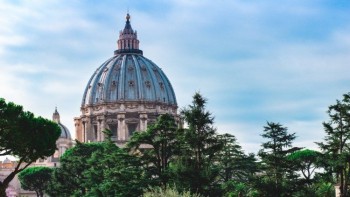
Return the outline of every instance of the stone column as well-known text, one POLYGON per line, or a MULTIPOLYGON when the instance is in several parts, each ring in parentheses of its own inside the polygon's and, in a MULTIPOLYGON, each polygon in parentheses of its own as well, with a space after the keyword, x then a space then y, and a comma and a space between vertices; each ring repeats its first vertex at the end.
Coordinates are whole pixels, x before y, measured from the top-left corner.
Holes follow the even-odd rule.
POLYGON ((123 113, 124 114, 119 114, 117 115, 118 123, 118 140, 125 141, 126 139, 126 131, 125 118, 125 114, 123 113))
POLYGON ((140 124, 140 131, 145 131, 147 128, 147 123, 148 115, 145 113, 141 113, 139 116, 140 121, 139 126, 140 124))
POLYGON ((85 142, 86 142, 86 122, 84 119, 82 122, 82 127, 81 138, 82 140, 80 141, 85 142))
POLYGON ((84 142, 88 142, 91 141, 91 134, 92 128, 91 119, 90 117, 87 121, 86 119, 85 126, 85 138, 84 142))
POLYGON ((101 137, 100 135, 101 139, 100 137, 101 141, 104 141, 105 137, 105 135, 102 131, 104 131, 106 128, 106 120, 105 116, 102 116, 101 120, 101 133, 100 131, 101 135, 101 137))
POLYGON ((82 137, 81 135, 83 127, 82 129, 82 123, 80 118, 76 118, 74 119, 75 127, 75 134, 76 138, 78 141, 82 141, 82 137))
POLYGON ((102 128, 101 125, 102 119, 99 117, 98 116, 97 123, 98 121, 97 128, 97 139, 95 139, 99 142, 104 140, 101 140, 101 135, 103 130, 100 128, 102 128))

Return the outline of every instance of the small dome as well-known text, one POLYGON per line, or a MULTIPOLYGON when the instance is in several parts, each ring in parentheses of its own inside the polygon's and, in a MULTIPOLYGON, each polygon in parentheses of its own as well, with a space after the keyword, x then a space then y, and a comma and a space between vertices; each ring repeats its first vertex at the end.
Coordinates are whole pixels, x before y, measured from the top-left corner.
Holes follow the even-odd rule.
POLYGON ((3 160, 3 164, 8 164, 12 163, 11 160, 10 160, 6 157, 4 161, 3 160))
POLYGON ((60 116, 57 110, 57 106, 55 109, 55 112, 53 114, 53 121, 57 123, 59 126, 61 130, 61 133, 60 138, 71 139, 71 136, 69 131, 67 127, 63 125, 60 121, 60 116))
POLYGON ((69 131, 67 127, 60 123, 58 123, 58 124, 61 129, 61 133, 60 138, 71 139, 71 136, 69 131))

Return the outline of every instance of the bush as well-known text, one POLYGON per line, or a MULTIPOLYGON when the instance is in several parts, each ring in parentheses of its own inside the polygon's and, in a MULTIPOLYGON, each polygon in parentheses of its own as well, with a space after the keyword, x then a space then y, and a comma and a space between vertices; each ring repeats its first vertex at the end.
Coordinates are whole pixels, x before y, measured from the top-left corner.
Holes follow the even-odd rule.
POLYGON ((146 197, 201 197, 201 195, 197 194, 191 194, 190 191, 179 192, 176 188, 176 186, 170 187, 169 186, 165 189, 161 188, 162 187, 157 187, 151 188, 145 192, 143 196, 146 197))

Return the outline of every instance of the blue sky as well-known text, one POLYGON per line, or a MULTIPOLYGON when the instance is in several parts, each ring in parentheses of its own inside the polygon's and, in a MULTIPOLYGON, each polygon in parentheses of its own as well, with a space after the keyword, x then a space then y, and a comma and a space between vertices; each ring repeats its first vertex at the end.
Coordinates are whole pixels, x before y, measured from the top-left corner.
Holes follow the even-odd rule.
POLYGON ((234 0, 208 1, 192 0, 152 1, 70 1, 66 0, 54 1, 0 1, 0 96, 10 101, 23 105, 25 109, 50 119, 56 105, 61 115, 61 120, 69 129, 74 137, 73 118, 80 115, 80 105, 83 92, 89 78, 98 66, 113 55, 118 37, 118 32, 124 27, 126 11, 130 10, 132 27, 138 31, 140 47, 144 52, 144 56, 150 59, 163 69, 173 85, 180 109, 191 103, 193 92, 200 91, 208 100, 208 109, 215 117, 215 125, 220 133, 228 132, 234 134, 247 152, 257 152, 263 139, 260 135, 267 121, 279 122, 298 135, 294 145, 316 149, 314 142, 323 140, 324 134, 322 122, 328 120, 326 109, 344 94, 350 91, 349 61, 350 57, 350 1, 303 0, 267 1, 234 0))

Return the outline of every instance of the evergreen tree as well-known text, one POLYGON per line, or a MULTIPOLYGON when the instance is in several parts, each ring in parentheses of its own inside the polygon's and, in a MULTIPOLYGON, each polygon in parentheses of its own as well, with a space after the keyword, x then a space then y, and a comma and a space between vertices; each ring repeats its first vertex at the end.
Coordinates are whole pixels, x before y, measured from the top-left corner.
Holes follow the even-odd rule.
POLYGON ((94 152, 91 157, 87 161, 90 167, 84 171, 84 175, 86 178, 86 182, 85 187, 89 189, 85 196, 96 196, 107 197, 111 196, 118 197, 122 197, 126 196, 131 197, 137 197, 142 195, 143 191, 148 185, 148 181, 146 181, 142 167, 139 158, 128 154, 125 150, 120 148, 110 141, 111 142, 102 142, 103 148, 94 152))
POLYGON ((171 172, 169 168, 171 162, 178 153, 178 143, 176 139, 177 135, 177 126, 173 117, 169 114, 165 114, 158 117, 156 122, 148 126, 147 130, 143 132, 137 132, 133 134, 127 145, 128 148, 132 154, 139 155, 141 159, 150 178, 156 181, 156 184, 161 186, 164 188, 166 187, 171 177, 171 172))
MULTIPOLYGON (((102 143, 82 143, 76 140, 76 145, 72 148, 67 150, 60 158, 60 166, 53 171, 52 179, 50 183, 49 188, 47 192, 50 196, 83 196, 87 194, 90 188, 86 188, 88 178, 85 173, 91 167, 88 161, 92 156, 93 153, 104 148, 102 143)), ((95 180, 97 181, 101 181, 102 177, 96 175, 95 180)))
POLYGON ((26 190, 35 191, 37 195, 37 197, 43 197, 45 191, 48 186, 51 176, 53 170, 52 168, 44 167, 29 167, 19 173, 18 177, 20 181, 21 185, 21 188, 26 190))
POLYGON ((253 189, 253 184, 255 174, 258 172, 258 165, 255 158, 254 154, 245 155, 241 147, 238 143, 234 135, 226 133, 222 135, 218 135, 219 140, 223 146, 221 150, 216 153, 216 162, 219 168, 219 181, 223 190, 226 195, 233 194, 236 196, 243 193, 247 193, 253 189))
POLYGON ((290 196, 294 190, 295 185, 293 182, 296 178, 291 163, 287 160, 287 155, 301 148, 292 147, 292 143, 295 138, 295 133, 289 134, 288 135, 287 128, 278 123, 267 122, 267 126, 264 127, 264 132, 261 136, 269 141, 262 143, 263 150, 262 148, 258 154, 261 159, 263 174, 260 178, 260 183, 259 187, 262 192, 262 195, 269 196, 279 197, 286 196, 290 196))
POLYGON ((24 112, 22 107, 11 102, 6 103, 4 99, 0 98, 0 156, 12 155, 18 158, 18 162, 11 173, 0 181, 0 196, 6 196, 5 191, 12 179, 18 174, 38 159, 47 157, 52 155, 56 149, 56 141, 60 135, 60 127, 55 123, 41 117, 35 117, 33 113, 25 111, 24 112))
POLYGON ((189 189, 194 193, 198 192, 206 196, 210 195, 212 196, 219 195, 219 184, 217 180, 219 171, 218 167, 215 163, 215 153, 221 150, 222 145, 216 135, 216 131, 213 127, 214 118, 212 117, 211 113, 206 110, 205 107, 207 101, 198 92, 193 97, 192 105, 190 105, 181 111, 181 115, 183 119, 187 124, 188 128, 182 130, 181 134, 178 138, 178 142, 180 146, 181 155, 173 166, 173 168, 177 177, 175 177, 177 186, 184 189, 189 189))
POLYGON ((317 143, 325 154, 329 157, 329 161, 332 168, 331 170, 336 173, 337 182, 339 183, 340 193, 340 197, 345 197, 349 196, 349 191, 348 184, 349 186, 350 166, 350 148, 349 144, 350 140, 350 93, 348 93, 343 95, 343 99, 341 101, 337 99, 336 104, 329 106, 327 113, 328 113, 330 119, 328 122, 324 122, 323 125, 326 133, 325 142, 317 143))

